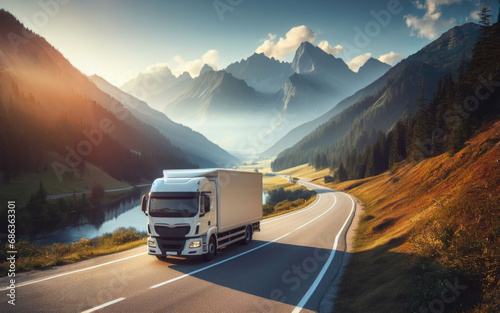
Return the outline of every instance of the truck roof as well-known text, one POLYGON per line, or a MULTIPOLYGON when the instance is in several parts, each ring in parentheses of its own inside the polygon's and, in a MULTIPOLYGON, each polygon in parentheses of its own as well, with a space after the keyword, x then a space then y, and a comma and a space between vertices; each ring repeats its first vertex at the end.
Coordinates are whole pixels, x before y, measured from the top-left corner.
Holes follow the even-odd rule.
POLYGON ((202 177, 210 175, 215 175, 218 171, 223 169, 217 168, 213 168, 209 169, 193 169, 171 170, 163 170, 164 178, 187 178, 202 177))

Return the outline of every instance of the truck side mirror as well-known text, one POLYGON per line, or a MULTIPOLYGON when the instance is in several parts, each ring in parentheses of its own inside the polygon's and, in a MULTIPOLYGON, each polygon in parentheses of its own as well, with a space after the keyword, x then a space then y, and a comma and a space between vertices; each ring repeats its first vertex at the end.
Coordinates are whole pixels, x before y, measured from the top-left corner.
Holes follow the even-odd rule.
POLYGON ((145 193, 142 197, 141 210, 147 215, 146 211, 147 207, 148 199, 149 201, 149 196, 146 194, 145 193))

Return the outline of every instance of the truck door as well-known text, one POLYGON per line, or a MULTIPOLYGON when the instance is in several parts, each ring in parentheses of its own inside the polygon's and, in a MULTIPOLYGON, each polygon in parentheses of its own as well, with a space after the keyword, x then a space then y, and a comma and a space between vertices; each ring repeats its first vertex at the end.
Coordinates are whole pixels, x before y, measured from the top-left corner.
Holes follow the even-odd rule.
POLYGON ((202 235, 207 233, 210 228, 216 226, 217 216, 217 195, 215 185, 215 181, 210 180, 206 190, 201 193, 201 200, 200 198, 201 204, 200 221, 200 229, 198 234, 202 235))

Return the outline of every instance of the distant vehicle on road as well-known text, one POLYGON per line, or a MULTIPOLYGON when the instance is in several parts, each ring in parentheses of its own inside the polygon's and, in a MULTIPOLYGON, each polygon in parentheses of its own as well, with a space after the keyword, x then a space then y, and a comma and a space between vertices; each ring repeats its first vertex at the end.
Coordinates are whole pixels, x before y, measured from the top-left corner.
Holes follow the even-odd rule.
POLYGON ((152 185, 151 190, 148 194, 143 195, 141 208, 148 218, 148 254, 153 255, 160 259, 165 259, 168 255, 179 256, 192 256, 201 255, 207 261, 213 260, 218 249, 238 241, 247 244, 252 240, 253 233, 260 230, 260 222, 262 218, 262 174, 253 172, 245 172, 222 169, 198 169, 196 170, 165 170, 162 178, 156 179, 152 185))

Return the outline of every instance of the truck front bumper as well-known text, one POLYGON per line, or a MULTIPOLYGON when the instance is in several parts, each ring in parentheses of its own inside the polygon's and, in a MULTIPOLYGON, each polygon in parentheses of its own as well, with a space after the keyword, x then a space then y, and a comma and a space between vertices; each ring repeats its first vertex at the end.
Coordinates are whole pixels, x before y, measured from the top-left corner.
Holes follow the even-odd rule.
POLYGON ((203 242, 201 237, 195 238, 187 238, 179 240, 175 240, 167 239, 159 237, 149 237, 147 241, 148 247, 148 255, 166 256, 170 255, 177 256, 184 256, 203 255, 203 242))

